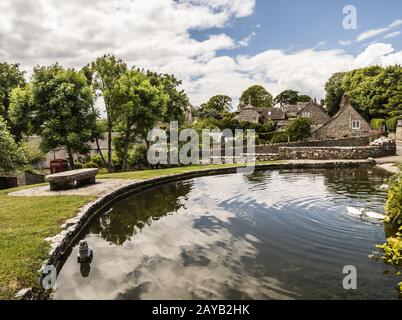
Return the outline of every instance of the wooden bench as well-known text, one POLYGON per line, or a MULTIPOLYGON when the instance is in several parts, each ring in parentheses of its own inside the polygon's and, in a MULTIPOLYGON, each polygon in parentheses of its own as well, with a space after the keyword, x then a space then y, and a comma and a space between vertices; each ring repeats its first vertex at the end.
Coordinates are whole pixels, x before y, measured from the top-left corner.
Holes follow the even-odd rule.
POLYGON ((59 190, 64 190, 72 188, 78 187, 89 184, 95 184, 96 180, 95 176, 100 170, 95 168, 91 168, 89 169, 84 169, 68 171, 49 175, 45 177, 45 181, 49 182, 50 186, 50 190, 54 191, 59 190))

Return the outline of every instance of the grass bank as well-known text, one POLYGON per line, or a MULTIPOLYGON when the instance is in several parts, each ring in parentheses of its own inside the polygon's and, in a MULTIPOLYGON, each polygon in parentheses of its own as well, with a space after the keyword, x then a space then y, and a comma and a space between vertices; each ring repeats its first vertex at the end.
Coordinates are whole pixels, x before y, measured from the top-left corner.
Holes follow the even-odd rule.
MULTIPOLYGON (((19 188, 0 191, 0 299, 13 299, 16 292, 22 288, 38 286, 38 271, 48 255, 50 247, 44 239, 57 234, 61 231, 61 224, 66 220, 74 216, 83 205, 95 198, 90 196, 57 196, 35 197, 17 197, 7 196, 10 192, 32 187, 33 186, 19 188)), ((214 168, 243 166, 240 164, 226 164, 222 165, 212 165, 202 166, 198 165, 165 169, 137 171, 99 175, 100 178, 137 179, 141 180, 156 177, 214 168)), ((273 161, 269 162, 259 162, 259 164, 277 163, 273 161)))
MULTIPOLYGON (((241 167, 245 164, 222 164, 220 165, 192 165, 188 166, 163 169, 145 170, 141 171, 123 172, 104 174, 98 175, 99 178, 104 179, 136 179, 140 180, 153 178, 168 175, 178 174, 188 172, 217 168, 234 167, 241 167)), ((256 162, 257 165, 267 164, 280 163, 284 161, 265 161, 263 162, 256 162)))
POLYGON ((25 287, 31 287, 35 288, 38 284, 37 278, 39 269, 46 258, 50 248, 48 244, 44 241, 45 238, 56 234, 61 231, 61 226, 62 222, 74 216, 81 206, 93 199, 93 197, 75 196, 33 197, 11 197, 6 193, 21 189, 21 187, 16 189, 0 191, 0 299, 12 299, 17 291, 25 287))

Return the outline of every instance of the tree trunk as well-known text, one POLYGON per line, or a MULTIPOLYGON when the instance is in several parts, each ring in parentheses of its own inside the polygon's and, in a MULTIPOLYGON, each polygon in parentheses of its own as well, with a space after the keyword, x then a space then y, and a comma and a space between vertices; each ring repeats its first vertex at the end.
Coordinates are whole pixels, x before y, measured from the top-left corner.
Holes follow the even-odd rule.
POLYGON ((131 121, 127 120, 127 125, 126 129, 125 134, 123 145, 123 152, 122 167, 122 171, 126 171, 127 169, 127 163, 129 144, 130 133, 131 125, 131 121))
MULTIPOLYGON (((108 165, 104 157, 99 145, 99 140, 97 136, 95 136, 95 139, 97 148, 97 152, 100 154, 102 162, 103 162, 104 166, 108 166, 108 165)), ((94 115, 94 116, 96 120, 96 112, 93 102, 92 105, 92 111, 94 115)))
POLYGON ((109 173, 113 172, 112 163, 112 123, 110 117, 110 115, 108 115, 108 171, 109 173))
POLYGON ((75 168, 74 160, 73 155, 71 148, 72 147, 67 147, 68 159, 69 164, 70 166, 70 170, 74 170, 75 168))
POLYGON ((97 147, 97 151, 100 155, 102 161, 104 165, 104 166, 108 167, 108 163, 107 163, 106 159, 105 159, 101 149, 100 150, 99 141, 97 137, 95 139, 97 147))

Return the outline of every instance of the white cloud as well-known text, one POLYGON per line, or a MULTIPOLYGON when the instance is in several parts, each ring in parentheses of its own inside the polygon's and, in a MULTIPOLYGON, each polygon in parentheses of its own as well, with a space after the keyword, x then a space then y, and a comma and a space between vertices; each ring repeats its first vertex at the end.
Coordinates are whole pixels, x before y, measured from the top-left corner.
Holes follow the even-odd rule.
POLYGON ((342 46, 347 46, 351 44, 353 42, 350 40, 344 40, 346 41, 341 40, 337 42, 342 46))
POLYGON ((363 41, 367 39, 371 38, 386 32, 390 29, 388 28, 380 28, 378 29, 374 29, 368 30, 358 35, 357 39, 355 39, 359 42, 363 41))
POLYGON ((252 39, 256 36, 256 33, 255 32, 251 32, 249 35, 237 43, 241 47, 247 47, 250 43, 252 39))
POLYGON ((400 31, 398 31, 390 33, 385 36, 384 35, 384 39, 394 38, 399 36, 401 33, 400 31))
POLYGON ((151 1, 135 0, 82 1, 78 0, 63 1, 49 0, 36 1, 32 0, 0 0, 0 61, 20 62, 28 72, 37 64, 48 65, 57 62, 67 67, 80 67, 105 53, 112 53, 128 62, 128 64, 174 74, 183 81, 183 87, 187 92, 193 104, 198 105, 216 94, 228 94, 236 101, 243 90, 253 84, 259 83, 275 94, 285 89, 294 89, 319 98, 324 95, 324 84, 333 72, 350 70, 356 67, 381 63, 385 65, 398 63, 402 64, 402 52, 395 52, 390 44, 371 44, 360 54, 356 56, 351 55, 342 50, 325 50, 321 47, 298 51, 268 50, 252 56, 228 56, 229 50, 236 48, 239 44, 239 39, 233 39, 223 32, 216 32, 217 28, 222 28, 237 18, 248 16, 252 13, 255 6, 255 0, 178 0, 155 0, 151 1), (201 41, 191 37, 191 30, 207 30, 213 28, 214 34, 201 41))
POLYGON ((400 26, 401 24, 402 26, 402 19, 397 19, 399 20, 396 20, 392 23, 391 23, 389 27, 391 28, 395 28, 400 26))

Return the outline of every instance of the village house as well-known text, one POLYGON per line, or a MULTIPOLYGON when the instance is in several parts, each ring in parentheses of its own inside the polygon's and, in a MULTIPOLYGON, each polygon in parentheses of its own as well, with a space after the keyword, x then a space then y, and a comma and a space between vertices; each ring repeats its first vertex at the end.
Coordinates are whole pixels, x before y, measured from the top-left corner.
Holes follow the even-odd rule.
POLYGON ((312 130, 316 130, 328 122, 330 118, 325 109, 315 102, 306 102, 295 105, 287 105, 277 108, 278 107, 270 108, 256 108, 249 104, 245 107, 241 109, 235 119, 240 122, 263 123, 269 120, 274 121, 278 131, 282 130, 287 126, 290 121, 300 117, 305 117, 310 119, 312 123, 312 130))
POLYGON ((353 107, 350 103, 348 95, 344 95, 342 99, 339 111, 326 123, 312 133, 312 139, 331 139, 353 137, 366 136, 370 133, 371 129, 369 124, 353 107))

